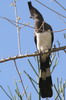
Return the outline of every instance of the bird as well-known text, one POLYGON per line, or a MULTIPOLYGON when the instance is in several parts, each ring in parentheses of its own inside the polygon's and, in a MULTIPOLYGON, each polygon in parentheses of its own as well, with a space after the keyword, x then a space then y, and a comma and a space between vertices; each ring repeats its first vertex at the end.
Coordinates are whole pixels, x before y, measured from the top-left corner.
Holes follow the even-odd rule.
MULTIPOLYGON (((37 51, 42 52, 46 52, 44 51, 49 50, 53 47, 52 46, 54 39, 53 30, 51 26, 47 23, 45 22, 43 17, 41 13, 34 7, 33 6, 31 1, 28 2, 28 6, 30 13, 30 18, 33 18, 34 20, 34 40, 36 45, 37 51)), ((51 64, 51 59, 50 55, 52 55, 48 53, 46 54, 39 55, 40 61, 39 59, 40 63, 40 71, 39 80, 39 84, 40 94, 42 98, 48 98, 49 96, 49 98, 53 96, 53 92, 52 88, 53 84, 51 74, 50 68, 51 64)))

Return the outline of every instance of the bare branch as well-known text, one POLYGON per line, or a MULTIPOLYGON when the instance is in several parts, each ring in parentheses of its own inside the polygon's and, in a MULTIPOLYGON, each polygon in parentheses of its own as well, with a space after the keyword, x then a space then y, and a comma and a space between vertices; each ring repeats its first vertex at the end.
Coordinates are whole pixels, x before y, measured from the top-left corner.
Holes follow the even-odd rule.
POLYGON ((59 93, 54 83, 54 87, 57 93, 60 100, 62 100, 62 98, 61 98, 59 93))
POLYGON ((23 72, 28 76, 28 78, 30 78, 36 85, 40 85, 30 76, 29 75, 29 73, 28 75, 26 71, 23 72))
MULTIPOLYGON (((14 21, 14 20, 9 19, 5 17, 0 16, 0 18, 1 18, 8 21, 12 24, 17 27, 19 27, 19 26, 16 25, 16 23, 21 25, 29 27, 34 29, 34 27, 30 25, 29 24, 29 23, 26 24, 14 21)), ((20 27, 20 28, 21 28, 22 27, 20 27)))
POLYGON ((19 56, 21 54, 21 50, 20 39, 20 28, 18 22, 19 24, 19 20, 20 18, 18 16, 17 5, 16 4, 16 0, 14 0, 14 6, 15 16, 16 22, 16 26, 19 26, 15 28, 17 28, 18 41, 18 48, 19 56))
POLYGON ((19 76, 23 89, 26 96, 27 99, 27 94, 23 83, 22 78, 19 71, 15 60, 14 61, 14 65, 15 63, 16 70, 19 76))
POLYGON ((47 50, 42 53, 40 52, 39 54, 39 52, 31 54, 20 55, 18 56, 11 57, 5 58, 0 60, 0 63, 6 62, 7 61, 14 60, 22 58, 30 57, 37 56, 44 54, 56 52, 61 50, 65 50, 66 48, 66 46, 61 46, 63 47, 55 48, 51 48, 51 50, 47 50))
POLYGON ((28 61, 35 74, 38 76, 36 77, 39 77, 38 73, 37 73, 32 64, 30 60, 28 58, 28 61))
POLYGON ((20 100, 24 100, 22 98, 22 95, 20 93, 19 88, 16 82, 15 83, 16 87, 15 91, 18 96, 20 99, 20 100))
POLYGON ((36 1, 45 7, 58 15, 63 16, 61 17, 66 18, 66 16, 65 16, 58 12, 54 10, 42 3, 38 0, 34 0, 36 1))
MULTIPOLYGON (((16 23, 21 24, 19 25, 30 27, 30 28, 35 29, 34 26, 28 24, 31 24, 29 23, 25 23, 27 24, 23 23, 17 22, 13 20, 9 19, 5 17, 0 16, 0 18, 4 19, 11 23, 12 24, 17 27, 18 27, 20 26, 16 25, 16 23)), ((64 29, 52 31, 51 32, 55 33, 65 31, 66 29, 65 27, 64 29)), ((20 27, 21 30, 21 26, 20 27)))
POLYGON ((52 0, 54 1, 64 10, 66 11, 66 9, 56 0, 52 0))
POLYGON ((32 84, 37 93, 39 94, 39 93, 35 85, 33 84, 36 83, 24 70, 24 72, 28 77, 30 80, 30 81, 32 84))
POLYGON ((12 99, 3 87, 3 86, 0 85, 0 87, 8 97, 10 100, 12 100, 12 99))

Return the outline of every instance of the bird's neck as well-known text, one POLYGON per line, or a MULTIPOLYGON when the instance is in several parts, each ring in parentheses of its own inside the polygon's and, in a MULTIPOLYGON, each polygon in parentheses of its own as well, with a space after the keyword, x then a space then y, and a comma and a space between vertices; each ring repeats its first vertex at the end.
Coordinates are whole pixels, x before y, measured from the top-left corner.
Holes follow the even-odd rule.
POLYGON ((40 32, 44 31, 44 21, 42 19, 38 20, 40 19, 35 19, 34 22, 34 27, 36 32, 40 32))

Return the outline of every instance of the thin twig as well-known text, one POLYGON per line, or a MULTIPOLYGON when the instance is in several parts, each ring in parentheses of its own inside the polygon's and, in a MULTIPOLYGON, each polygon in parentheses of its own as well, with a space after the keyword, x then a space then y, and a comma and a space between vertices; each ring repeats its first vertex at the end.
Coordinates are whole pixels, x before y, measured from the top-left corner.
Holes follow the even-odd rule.
POLYGON ((42 3, 38 0, 34 0, 36 1, 45 7, 58 15, 63 16, 61 17, 66 18, 66 16, 65 16, 58 12, 54 10, 42 3))
MULTIPOLYGON (((25 91, 27 91, 28 87, 27 85, 25 88, 25 91)), ((23 92, 22 95, 22 97, 26 94, 23 92)))
POLYGON ((26 96, 27 99, 27 93, 26 93, 23 81, 19 71, 15 60, 14 61, 14 65, 15 63, 16 70, 19 76, 23 89, 26 96))
POLYGON ((37 90, 35 85, 34 84, 32 80, 30 80, 36 92, 39 94, 38 90, 37 90))
POLYGON ((18 96, 20 99, 20 100, 24 100, 22 98, 22 95, 21 95, 17 84, 15 80, 15 82, 16 87, 15 91, 18 96))
POLYGON ((33 78, 29 76, 29 73, 28 75, 26 71, 23 72, 34 82, 34 83, 38 85, 38 84, 33 78))
MULTIPOLYGON (((20 25, 27 26, 27 27, 30 27, 30 28, 35 29, 32 25, 29 25, 29 23, 25 24, 24 23, 16 22, 16 21, 11 20, 5 17, 0 16, 0 18, 4 19, 10 22, 11 24, 13 24, 14 26, 19 27, 19 26, 16 25, 16 23, 20 24, 20 25)), ((60 30, 50 31, 54 33, 61 32, 66 30, 66 28, 60 30)), ((21 27, 20 27, 21 28, 21 27)))
POLYGON ((3 86, 0 85, 0 87, 8 97, 10 100, 12 100, 12 99, 3 87, 3 86))
POLYGON ((8 89, 10 94, 13 100, 13 98, 14 98, 9 86, 8 85, 8 89))
POLYGON ((52 0, 54 1, 64 10, 66 11, 66 9, 56 0, 52 0))
POLYGON ((63 91, 64 89, 63 94, 64 100, 65 100, 65 82, 63 85, 63 91))
POLYGON ((62 100, 62 98, 61 98, 57 89, 54 83, 54 87, 57 93, 60 100, 62 100))
POLYGON ((51 53, 59 51, 64 50, 66 49, 66 46, 61 46, 63 47, 56 48, 52 48, 50 51, 46 50, 45 52, 41 53, 37 52, 39 53, 28 54, 22 55, 11 57, 5 58, 0 60, 0 63, 6 62, 7 61, 19 59, 21 58, 32 57, 44 54, 51 53))
MULTIPOLYGON (((30 25, 29 24, 29 23, 26 24, 14 21, 14 20, 9 19, 5 17, 0 16, 0 18, 1 18, 8 21, 12 24, 17 27, 19 27, 19 26, 16 25, 16 23, 21 25, 29 27, 34 29, 34 27, 30 25), (14 25, 14 23, 15 23, 15 24, 14 25)), ((20 27, 20 28, 21 28, 22 27, 20 27)))
POLYGON ((14 0, 14 8, 16 21, 16 26, 19 26, 15 28, 17 28, 18 41, 18 46, 19 56, 21 54, 21 50, 20 41, 20 28, 18 22, 19 24, 18 13, 16 4, 16 0, 14 0))
MULTIPOLYGON (((38 68, 38 75, 40 75, 40 60, 39 62, 40 58, 41 57, 37 56, 37 60, 38 68)), ((39 95, 38 96, 38 100, 41 100, 40 88, 38 88, 39 95)), ((38 81, 40 79, 38 76, 38 81)))
POLYGON ((38 73, 37 73, 32 64, 28 58, 28 61, 31 67, 37 76, 38 77, 39 77, 38 73))
POLYGON ((18 87, 17 83, 15 81, 16 86, 16 90, 15 91, 18 96, 20 99, 21 100, 23 100, 18 87))
POLYGON ((54 65, 51 71, 52 74, 54 70, 55 69, 57 64, 58 64, 58 59, 56 58, 54 65))
POLYGON ((57 89, 59 93, 59 79, 57 77, 57 89))
POLYGON ((33 82, 36 82, 33 80, 32 79, 25 71, 23 72, 27 75, 31 82, 34 88, 38 94, 39 94, 39 93, 36 87, 33 82))

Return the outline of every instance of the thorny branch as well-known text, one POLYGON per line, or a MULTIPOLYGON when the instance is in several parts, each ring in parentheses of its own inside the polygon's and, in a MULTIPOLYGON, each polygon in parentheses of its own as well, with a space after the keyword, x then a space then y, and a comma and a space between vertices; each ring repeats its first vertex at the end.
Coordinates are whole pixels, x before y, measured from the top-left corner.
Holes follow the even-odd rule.
POLYGON ((7 61, 14 60, 22 58, 30 57, 37 56, 44 54, 56 52, 61 50, 65 50, 66 48, 66 46, 61 46, 63 47, 56 48, 52 48, 49 50, 47 50, 43 52, 36 52, 32 54, 28 54, 22 55, 11 57, 5 58, 0 60, 0 63, 6 62, 7 61))

